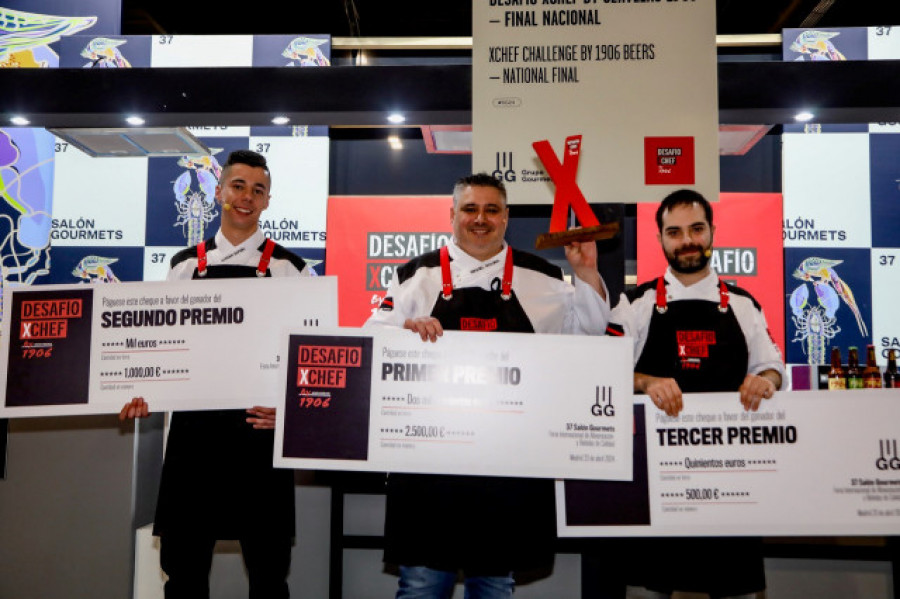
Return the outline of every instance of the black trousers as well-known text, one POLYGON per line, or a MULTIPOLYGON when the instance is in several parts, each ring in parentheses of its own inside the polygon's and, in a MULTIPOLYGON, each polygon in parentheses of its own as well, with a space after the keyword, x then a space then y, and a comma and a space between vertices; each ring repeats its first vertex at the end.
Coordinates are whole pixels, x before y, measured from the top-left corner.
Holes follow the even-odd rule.
MULTIPOLYGON (((161 567, 168 577, 165 587, 165 599, 209 599, 209 576, 216 539, 212 537, 183 534, 170 534, 160 537, 160 553, 161 567)), ((292 546, 291 538, 286 536, 267 536, 255 535, 239 539, 249 580, 249 599, 288 599, 289 589, 286 580, 289 572, 292 546)))

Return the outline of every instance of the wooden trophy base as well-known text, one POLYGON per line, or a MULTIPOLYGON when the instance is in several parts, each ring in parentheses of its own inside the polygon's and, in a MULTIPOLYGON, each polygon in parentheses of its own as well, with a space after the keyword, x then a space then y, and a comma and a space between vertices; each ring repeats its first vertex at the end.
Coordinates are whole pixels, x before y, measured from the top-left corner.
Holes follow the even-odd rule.
POLYGON ((535 243, 535 248, 539 250, 555 247, 559 247, 575 241, 581 242, 595 240, 602 240, 611 238, 618 233, 620 227, 616 221, 612 223, 602 223, 598 226, 574 228, 566 231, 545 233, 538 236, 535 243))

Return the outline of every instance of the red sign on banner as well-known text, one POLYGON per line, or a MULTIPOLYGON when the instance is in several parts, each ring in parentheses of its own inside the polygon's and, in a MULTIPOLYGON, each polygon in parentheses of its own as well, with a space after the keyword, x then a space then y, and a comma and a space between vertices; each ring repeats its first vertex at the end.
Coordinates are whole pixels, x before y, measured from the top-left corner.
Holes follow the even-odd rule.
POLYGON ((644 137, 645 185, 695 185, 695 154, 693 137, 644 137))
POLYGON ((360 327, 380 305, 396 268, 414 257, 447 244, 451 238, 451 218, 452 196, 412 196, 396 197, 374 196, 337 196, 329 198, 327 218, 326 263, 326 274, 339 276, 339 326, 360 327))
MULTIPOLYGON (((782 220, 782 195, 772 193, 721 193, 719 202, 713 204, 713 224, 715 228, 711 265, 723 280, 748 290, 763 307, 770 333, 784 355, 785 348, 782 220)), ((657 238, 658 230, 654 216, 659 204, 645 204, 637 205, 637 280, 641 283, 661 275, 668 266, 657 238)))

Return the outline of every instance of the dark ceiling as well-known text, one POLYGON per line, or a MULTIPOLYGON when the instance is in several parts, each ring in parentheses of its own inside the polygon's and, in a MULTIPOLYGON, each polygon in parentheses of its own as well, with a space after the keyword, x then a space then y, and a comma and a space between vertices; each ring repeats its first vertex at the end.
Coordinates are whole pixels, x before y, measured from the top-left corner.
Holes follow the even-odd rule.
MULTIPOLYGON (((226 8, 224 3, 203 5, 179 0, 123 0, 123 34, 137 35, 158 33, 179 34, 281 34, 298 32, 326 33, 336 36, 471 36, 471 0, 301 0, 237 4, 238 8, 226 8)), ((750 34, 775 33, 790 27, 836 27, 900 25, 900 4, 894 0, 717 0, 717 33, 722 34, 750 34)))
MULTIPOLYGON (((154 117, 153 127, 183 124, 267 124, 274 109, 300 123, 367 127, 383 124, 385 111, 404 105, 410 124, 462 124, 471 122, 471 70, 466 60, 469 49, 446 50, 450 60, 396 59, 387 51, 368 68, 300 69, 254 68, 249 76, 245 69, 149 69, 132 73, 110 73, 103 69, 50 69, 55 72, 31 73, 29 69, 0 69, 0 81, 6 113, 25 112, 46 127, 96 127, 118 122, 123 106, 154 117), (267 94, 234 93, 234 79, 249 77, 247 86, 267 90, 267 94), (48 88, 73 90, 64 96, 44 93, 48 88), (295 89, 316 89, 320 94, 296 94, 295 89), (122 85, 125 77, 137 78, 132 84, 122 85)), ((337 37, 467 37, 471 35, 471 0, 308 0, 247 4, 239 10, 219 5, 216 12, 181 0, 123 0, 123 35, 174 34, 265 34, 324 33, 337 37)), ((761 48, 720 49, 720 54, 747 54, 732 60, 719 60, 719 119, 723 125, 790 123, 799 108, 814 108, 819 123, 900 122, 900 60, 868 61, 782 62, 778 45, 761 48)), ((856 27, 900 24, 900 2, 889 0, 718 0, 718 34, 766 34, 793 27, 856 27)), ((335 63, 341 68, 351 66, 352 50, 345 50, 335 63)))

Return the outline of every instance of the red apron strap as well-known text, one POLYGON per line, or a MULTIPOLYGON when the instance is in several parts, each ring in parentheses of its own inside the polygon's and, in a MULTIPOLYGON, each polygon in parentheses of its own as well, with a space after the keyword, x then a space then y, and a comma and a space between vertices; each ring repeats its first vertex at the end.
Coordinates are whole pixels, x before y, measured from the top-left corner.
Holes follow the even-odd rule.
POLYGON ((658 313, 663 314, 667 311, 666 287, 665 286, 664 277, 660 277, 657 279, 656 292, 656 309, 658 313))
POLYGON ((258 277, 265 277, 269 263, 276 245, 275 242, 270 239, 266 239, 265 247, 264 247, 256 273, 258 277))
POLYGON ((507 249, 507 255, 504 268, 501 291, 501 298, 505 300, 511 299, 513 270, 513 263, 512 248, 508 246, 507 249))
POLYGON ((720 302, 718 307, 719 311, 723 313, 727 312, 729 299, 730 295, 727 287, 724 282, 720 280, 719 282, 720 302))
MULTIPOLYGON (((660 277, 657 281, 656 292, 656 309, 661 315, 667 311, 667 302, 664 278, 660 277)), ((730 294, 724 282, 719 279, 719 288, 720 300, 718 310, 723 313, 727 312, 730 294)))
POLYGON ((452 296, 452 279, 450 267, 449 250, 445 244, 440 251, 440 259, 442 279, 442 299, 449 300, 452 296))
MULTIPOLYGON (((448 300, 452 298, 452 277, 450 267, 449 251, 448 246, 443 246, 440 251, 440 260, 442 280, 442 298, 448 300)), ((513 265, 512 248, 508 246, 501 285, 501 298, 505 300, 510 300, 512 291, 513 265)))
POLYGON ((198 257, 197 273, 199 277, 205 277, 207 274, 207 254, 205 245, 205 241, 201 241, 197 246, 197 259, 198 257))

